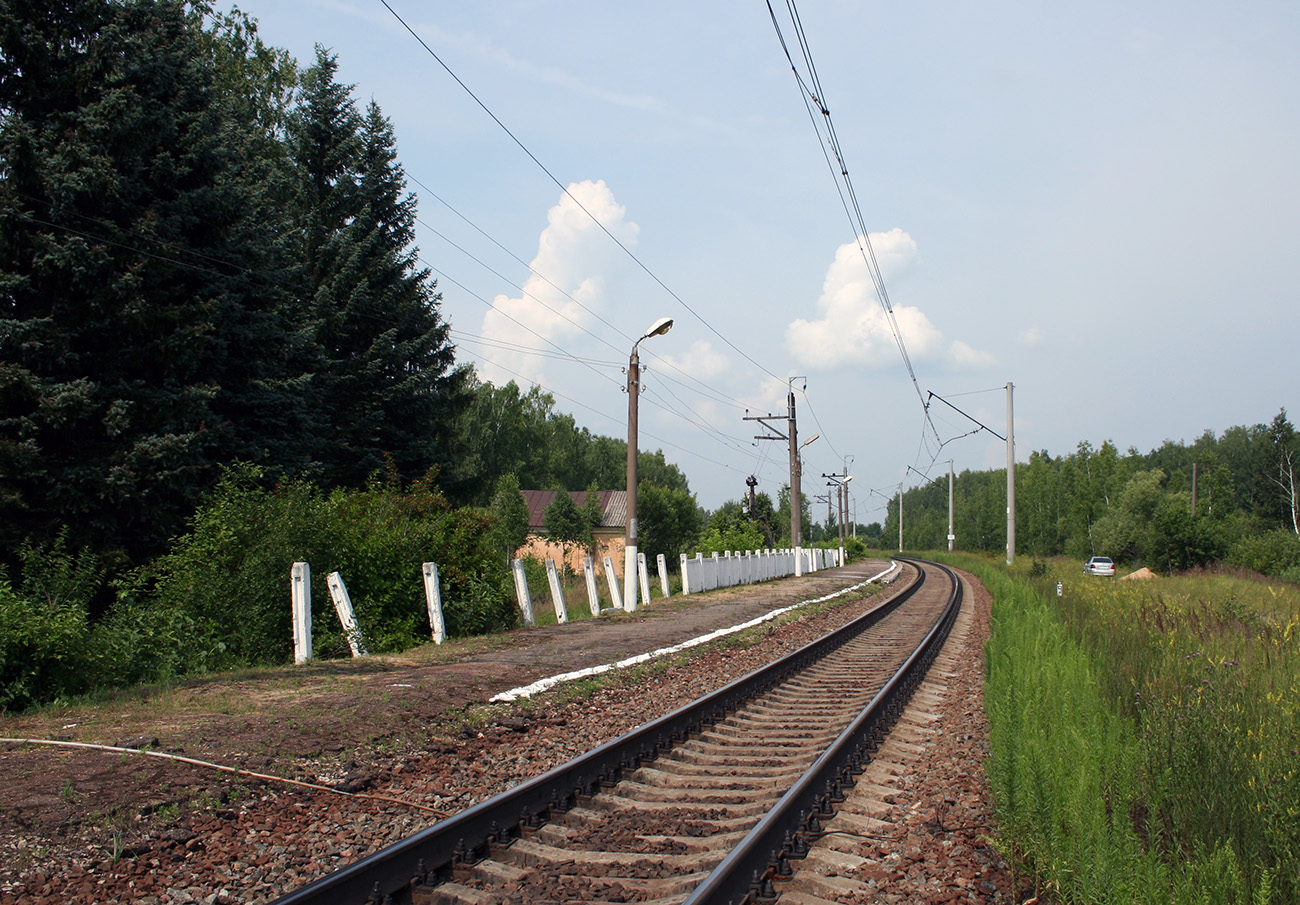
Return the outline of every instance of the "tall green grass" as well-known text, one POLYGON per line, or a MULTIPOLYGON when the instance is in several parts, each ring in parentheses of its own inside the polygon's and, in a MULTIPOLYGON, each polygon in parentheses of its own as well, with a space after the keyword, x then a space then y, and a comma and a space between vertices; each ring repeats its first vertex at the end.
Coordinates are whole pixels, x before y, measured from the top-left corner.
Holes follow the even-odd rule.
POLYGON ((1211 592, 1206 585, 1177 585, 1178 601, 1170 600, 1170 584, 1064 579, 1065 595, 1055 597, 1055 576, 1035 581, 984 560, 959 557, 952 561, 980 577, 994 597, 993 633, 987 649, 986 701, 992 738, 988 775, 994 799, 998 842, 1014 863, 1054 900, 1066 903, 1297 903, 1297 807, 1294 746, 1296 663, 1285 653, 1297 633, 1284 600, 1243 599, 1244 590, 1211 592))

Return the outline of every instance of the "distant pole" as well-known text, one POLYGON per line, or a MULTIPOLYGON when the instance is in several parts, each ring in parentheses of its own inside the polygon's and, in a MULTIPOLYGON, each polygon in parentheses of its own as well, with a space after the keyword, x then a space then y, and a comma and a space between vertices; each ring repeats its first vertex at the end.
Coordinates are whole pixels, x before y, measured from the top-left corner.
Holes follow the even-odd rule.
POLYGON ((1196 514, 1197 496, 1198 470, 1198 463, 1194 462, 1192 470, 1191 510, 1192 515, 1194 518, 1196 514))
POLYGON ((780 417, 775 414, 760 416, 745 415, 743 421, 759 421, 770 433, 757 435, 754 439, 767 440, 787 440, 789 445, 790 469, 791 543, 794 560, 794 573, 797 577, 803 574, 802 543, 801 449, 819 438, 819 434, 814 434, 801 445, 798 441, 793 380, 801 378, 791 377, 789 383, 787 425, 785 434, 771 422, 780 417))
POLYGON ((1014 563, 1016 546, 1015 531, 1015 467, 1013 421, 1013 384, 1009 381, 1006 386, 1007 394, 1007 438, 1006 442, 1007 456, 1007 552, 1006 561, 1008 565, 1014 563))
POLYGON ((899 525, 899 543, 898 550, 901 554, 903 550, 903 488, 902 483, 900 483, 898 495, 899 525))
POLYGON ((948 551, 953 553, 955 540, 954 527, 954 489, 953 460, 949 459, 949 482, 948 533, 947 537, 948 543, 948 551))
POLYGON ((637 396, 641 386, 641 356, 637 349, 641 342, 638 338, 628 362, 628 519, 624 527, 623 550, 623 610, 630 612, 637 609, 636 575, 637 559, 637 396))
POLYGON ((800 577, 803 573, 802 563, 801 486, 801 469, 800 452, 797 439, 795 396, 791 377, 788 395, 788 435, 790 451, 791 489, 790 497, 791 503, 791 540, 795 556, 795 575, 800 577))
POLYGON ((839 544, 840 564, 844 565, 845 555, 846 527, 845 521, 847 509, 847 484, 841 484, 839 488, 839 507, 840 511, 839 516, 839 544))

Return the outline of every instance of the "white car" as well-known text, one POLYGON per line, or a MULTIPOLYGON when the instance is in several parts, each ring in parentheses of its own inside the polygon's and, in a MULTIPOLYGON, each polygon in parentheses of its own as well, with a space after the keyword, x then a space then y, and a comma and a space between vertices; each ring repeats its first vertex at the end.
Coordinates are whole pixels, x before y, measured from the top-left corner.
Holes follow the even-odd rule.
POLYGON ((1085 574, 1104 576, 1115 576, 1115 564, 1110 558, 1102 556, 1094 556, 1088 560, 1084 567, 1085 574))

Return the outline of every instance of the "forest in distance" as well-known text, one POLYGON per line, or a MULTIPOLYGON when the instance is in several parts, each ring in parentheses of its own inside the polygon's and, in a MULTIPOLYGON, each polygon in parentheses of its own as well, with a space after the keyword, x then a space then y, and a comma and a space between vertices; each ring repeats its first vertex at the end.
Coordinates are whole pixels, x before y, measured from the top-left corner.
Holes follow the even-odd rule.
MULTIPOLYGON (((1015 484, 1017 555, 1087 557, 1103 554, 1131 567, 1147 566, 1158 572, 1179 571, 1223 562, 1271 576, 1300 581, 1300 488, 1297 484, 1300 440, 1283 407, 1267 425, 1234 426, 1217 435, 1208 429, 1192 443, 1171 440, 1144 454, 1131 447, 1123 453, 1109 440, 1096 447, 1082 441, 1073 453, 1055 457, 1045 450, 1031 452, 1027 462, 1017 462, 1015 484)), ((954 530, 957 548, 970 551, 1002 551, 1006 544, 1006 471, 999 469, 981 472, 961 471, 954 480, 954 530)), ((938 479, 903 493, 903 544, 908 550, 946 549, 948 522, 948 483, 946 470, 938 479)), ((898 499, 892 501, 882 535, 887 539, 898 537, 898 499)))

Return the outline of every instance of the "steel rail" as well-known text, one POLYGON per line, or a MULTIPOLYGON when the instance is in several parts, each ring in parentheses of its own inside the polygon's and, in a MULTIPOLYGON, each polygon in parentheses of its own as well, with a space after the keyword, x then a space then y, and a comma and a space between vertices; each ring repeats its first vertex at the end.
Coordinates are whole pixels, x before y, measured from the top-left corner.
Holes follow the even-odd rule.
POLYGON ((942 570, 953 582, 953 591, 939 620, 896 673, 822 755, 692 893, 682 905, 734 905, 771 900, 777 896, 772 881, 792 876, 789 859, 802 857, 808 850, 808 842, 822 834, 821 823, 833 816, 836 802, 844 800, 843 792, 862 773, 888 727, 896 720, 935 659, 957 616, 962 600, 962 584, 953 571, 942 564, 902 559, 920 568, 922 564, 942 570))
POLYGON ((493 846, 508 845, 526 829, 540 826, 552 815, 563 813, 583 799, 701 731, 868 629, 914 595, 925 584, 925 570, 918 570, 918 578, 908 587, 841 628, 701 698, 548 771, 279 898, 272 905, 320 905, 324 903, 395 904, 410 902, 417 887, 434 886, 458 867, 469 866, 487 855, 493 846))

